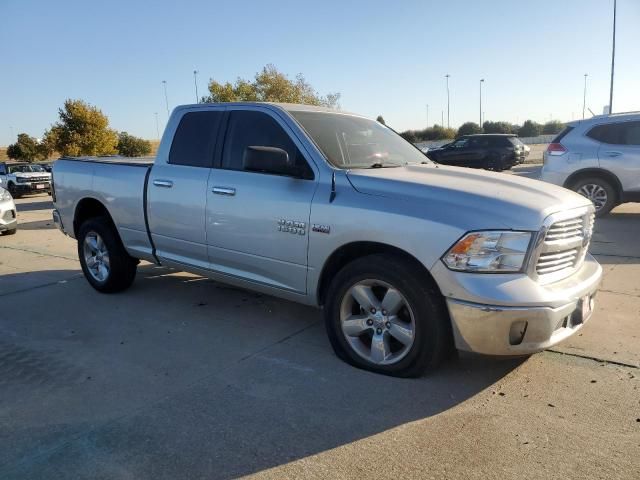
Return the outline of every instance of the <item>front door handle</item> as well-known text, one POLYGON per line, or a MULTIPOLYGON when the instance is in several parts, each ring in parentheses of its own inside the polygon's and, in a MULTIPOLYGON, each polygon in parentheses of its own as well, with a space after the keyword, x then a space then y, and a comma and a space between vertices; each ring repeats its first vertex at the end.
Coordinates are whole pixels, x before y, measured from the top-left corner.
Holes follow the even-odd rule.
POLYGON ((226 187, 221 187, 217 186, 212 188, 212 192, 215 194, 230 196, 235 196, 236 192, 236 188, 226 187))
POLYGON ((616 151, 609 151, 605 152, 605 154, 610 157, 617 157, 622 155, 622 152, 616 151))
POLYGON ((154 180, 153 183, 156 186, 166 188, 170 188, 173 186, 173 182, 169 180, 163 180, 157 179, 159 180, 154 180))

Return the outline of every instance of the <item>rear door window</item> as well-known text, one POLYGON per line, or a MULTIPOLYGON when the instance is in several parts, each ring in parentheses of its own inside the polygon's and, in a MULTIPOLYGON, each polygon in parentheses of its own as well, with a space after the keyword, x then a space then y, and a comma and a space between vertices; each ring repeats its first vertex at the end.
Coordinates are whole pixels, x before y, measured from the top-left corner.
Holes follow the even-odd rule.
POLYGON ((611 144, 624 144, 623 134, 624 132, 624 126, 620 123, 614 123, 610 124, 598 125, 592 128, 587 134, 587 136, 602 143, 611 144))
POLYGON ((640 146, 640 121, 635 121, 631 122, 625 122, 624 127, 623 139, 624 144, 629 145, 640 146))
POLYGON ((216 143, 216 139, 223 115, 223 111, 203 111, 199 112, 192 112, 185 114, 182 118, 174 136, 170 150, 169 159, 169 164, 208 168, 212 167, 214 151, 216 143))

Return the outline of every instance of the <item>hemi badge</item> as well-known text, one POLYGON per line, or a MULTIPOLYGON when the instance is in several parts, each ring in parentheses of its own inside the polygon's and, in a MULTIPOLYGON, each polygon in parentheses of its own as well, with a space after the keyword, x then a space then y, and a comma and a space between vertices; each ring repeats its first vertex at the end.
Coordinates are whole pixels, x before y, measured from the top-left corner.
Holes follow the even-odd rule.
POLYGON ((313 224, 312 229, 312 231, 320 233, 330 234, 330 226, 327 225, 313 224))

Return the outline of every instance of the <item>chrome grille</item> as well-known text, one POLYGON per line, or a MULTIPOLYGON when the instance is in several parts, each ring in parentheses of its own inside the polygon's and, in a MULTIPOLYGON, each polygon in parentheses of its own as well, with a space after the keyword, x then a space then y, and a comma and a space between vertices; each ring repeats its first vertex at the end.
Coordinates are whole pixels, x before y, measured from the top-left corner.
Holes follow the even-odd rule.
POLYGON ((566 217, 553 221, 543 233, 544 237, 538 249, 538 256, 535 265, 535 272, 539 278, 552 280, 564 278, 581 266, 587 252, 593 228, 594 216, 590 211, 579 215, 566 217))

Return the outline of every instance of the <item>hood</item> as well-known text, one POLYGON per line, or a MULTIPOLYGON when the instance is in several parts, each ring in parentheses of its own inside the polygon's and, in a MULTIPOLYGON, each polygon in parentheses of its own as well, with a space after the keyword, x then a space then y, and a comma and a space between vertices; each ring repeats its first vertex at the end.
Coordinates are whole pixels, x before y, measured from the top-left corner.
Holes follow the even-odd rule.
POLYGON ((538 230, 547 216, 555 212, 591 205, 587 199, 567 189, 539 181, 512 175, 465 168, 437 165, 413 165, 404 167, 350 170, 346 175, 354 188, 360 193, 385 197, 420 204, 422 209, 429 218, 467 230, 500 228, 530 230, 538 230))
POLYGON ((15 172, 14 175, 18 178, 35 178, 50 177, 52 173, 48 172, 15 172))

